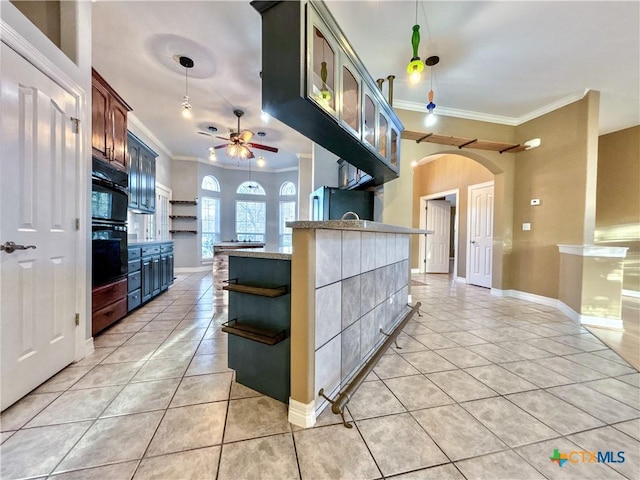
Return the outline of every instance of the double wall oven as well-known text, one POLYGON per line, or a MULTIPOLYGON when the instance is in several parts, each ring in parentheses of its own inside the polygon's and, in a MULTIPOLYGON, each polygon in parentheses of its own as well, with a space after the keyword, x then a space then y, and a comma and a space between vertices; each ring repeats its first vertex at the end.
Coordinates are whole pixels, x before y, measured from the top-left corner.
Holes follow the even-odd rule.
POLYGON ((101 161, 93 159, 92 182, 92 284, 93 288, 108 284, 126 277, 128 270, 127 231, 128 187, 128 174, 116 169, 101 161))

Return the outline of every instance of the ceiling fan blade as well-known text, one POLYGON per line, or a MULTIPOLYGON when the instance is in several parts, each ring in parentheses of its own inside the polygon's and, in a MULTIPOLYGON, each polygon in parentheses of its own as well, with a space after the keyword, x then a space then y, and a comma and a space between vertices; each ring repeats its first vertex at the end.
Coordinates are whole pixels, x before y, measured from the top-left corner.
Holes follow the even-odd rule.
POLYGON ((251 142, 247 144, 247 145, 253 148, 259 149, 271 152, 276 153, 278 152, 278 148, 251 142))
POLYGON ((207 136, 214 137, 214 136, 209 133, 203 131, 199 131, 196 133, 207 136))
POLYGON ((216 138, 227 141, 228 142, 232 140, 229 138, 227 138, 219 136, 215 136, 215 138, 216 138))
POLYGON ((217 149, 225 148, 229 145, 225 144, 223 144, 221 145, 215 146, 212 148, 217 149))
POLYGON ((244 143, 248 143, 253 136, 253 132, 252 132, 248 130, 243 130, 239 135, 239 139, 244 143))

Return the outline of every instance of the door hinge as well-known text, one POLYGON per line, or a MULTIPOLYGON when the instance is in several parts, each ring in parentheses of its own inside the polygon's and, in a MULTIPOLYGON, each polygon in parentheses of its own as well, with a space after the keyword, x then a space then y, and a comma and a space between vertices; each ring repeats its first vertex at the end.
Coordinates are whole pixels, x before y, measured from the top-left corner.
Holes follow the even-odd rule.
POLYGON ((79 326, 80 322, 80 315, 81 314, 77 313, 75 315, 75 325, 78 326, 79 326))
POLYGON ((70 119, 72 123, 72 130, 74 134, 78 134, 79 132, 79 127, 80 119, 74 117, 70 117, 70 119))
POLYGON ((75 220, 75 227, 76 231, 79 231, 80 227, 80 220, 81 219, 77 218, 75 220))

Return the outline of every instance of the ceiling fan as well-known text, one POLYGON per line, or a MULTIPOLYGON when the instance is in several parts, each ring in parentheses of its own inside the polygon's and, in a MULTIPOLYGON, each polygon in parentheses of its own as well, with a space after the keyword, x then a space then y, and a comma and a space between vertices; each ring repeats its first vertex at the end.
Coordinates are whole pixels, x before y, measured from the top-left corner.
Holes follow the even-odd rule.
POLYGON ((250 141, 254 134, 248 130, 240 130, 240 120, 244 113, 242 110, 237 109, 233 111, 238 120, 237 132, 231 132, 229 138, 217 136, 214 137, 228 142, 224 144, 213 147, 215 149, 226 148, 227 155, 231 157, 236 157, 239 159, 250 159, 255 157, 250 147, 276 153, 278 152, 278 148, 273 147, 256 143, 250 141))

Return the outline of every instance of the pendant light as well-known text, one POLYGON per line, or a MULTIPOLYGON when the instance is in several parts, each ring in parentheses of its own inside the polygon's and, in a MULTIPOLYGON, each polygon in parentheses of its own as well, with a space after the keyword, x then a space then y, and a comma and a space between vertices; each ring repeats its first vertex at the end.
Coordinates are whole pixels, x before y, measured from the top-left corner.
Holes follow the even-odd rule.
POLYGON ((326 83, 328 74, 327 65, 325 58, 325 48, 326 40, 324 36, 318 31, 318 35, 322 38, 322 52, 323 58, 321 64, 321 70, 320 74, 322 82, 322 86, 319 95, 319 100, 326 108, 330 107, 331 94, 328 88, 326 83))
POLYGON ((424 69, 424 64, 421 60, 418 54, 418 50, 420 41, 419 25, 417 23, 418 1, 416 0, 415 24, 412 28, 413 33, 411 39, 412 49, 413 55, 407 67, 407 72, 409 75, 409 79, 410 83, 415 84, 419 82, 421 78, 421 73, 424 69))
POLYGON ((182 116, 187 119, 192 118, 192 106, 190 103, 190 98, 188 92, 188 70, 194 67, 194 63, 191 58, 184 56, 179 56, 179 64, 185 68, 185 93, 181 107, 182 116))
POLYGON ((426 65, 430 67, 430 90, 428 94, 428 98, 429 102, 426 106, 428 112, 427 117, 425 122, 428 127, 436 123, 437 119, 433 112, 437 105, 432 101, 434 100, 433 81, 434 74, 433 73, 433 67, 439 63, 439 56, 431 56, 426 59, 426 65))

